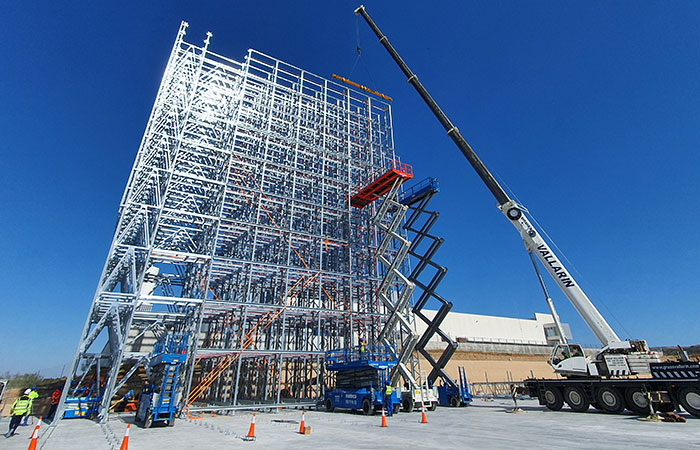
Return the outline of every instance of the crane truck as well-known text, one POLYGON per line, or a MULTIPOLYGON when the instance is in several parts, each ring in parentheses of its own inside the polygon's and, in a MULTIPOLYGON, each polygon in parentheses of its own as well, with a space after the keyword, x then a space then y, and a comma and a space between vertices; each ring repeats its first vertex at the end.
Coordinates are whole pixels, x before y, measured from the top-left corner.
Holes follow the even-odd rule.
POLYGON ((558 379, 525 379, 525 386, 530 396, 538 399, 541 404, 552 410, 560 410, 565 401, 573 411, 585 412, 591 405, 606 412, 619 413, 626 408, 641 414, 649 413, 650 400, 661 410, 674 410, 680 403, 692 416, 700 417, 700 364, 691 362, 661 363, 657 353, 651 352, 645 340, 623 340, 619 338, 527 216, 527 209, 508 196, 455 126, 441 109, 370 17, 363 6, 359 6, 354 13, 361 15, 412 85, 433 113, 497 201, 499 210, 518 231, 533 262, 555 323, 561 341, 551 352, 549 363, 555 372, 563 377, 558 379), (602 349, 587 357, 579 344, 568 343, 538 270, 535 258, 540 262, 600 342, 602 349))

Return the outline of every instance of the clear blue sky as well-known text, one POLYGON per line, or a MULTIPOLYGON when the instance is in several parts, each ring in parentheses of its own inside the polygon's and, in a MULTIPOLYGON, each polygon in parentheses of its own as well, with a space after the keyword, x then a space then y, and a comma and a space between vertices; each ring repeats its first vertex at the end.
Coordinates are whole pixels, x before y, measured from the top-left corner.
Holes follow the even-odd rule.
MULTIPOLYGON (((441 213, 436 232, 447 239, 436 259, 450 269, 439 290, 459 311, 527 318, 546 307, 519 236, 496 208, 496 203, 364 23, 358 22, 362 58, 351 75, 357 42, 354 9, 359 1, 187 2, 6 2, 0 29, 0 152, 2 156, 0 232, 0 370, 24 371, 58 366, 71 359, 112 237, 118 205, 180 21, 189 21, 188 41, 199 42, 212 30, 211 51, 240 60, 251 47, 323 76, 341 74, 393 97, 396 151, 413 166, 417 177, 437 176, 443 188, 433 204, 441 213)), ((652 345, 697 344, 700 297, 699 179, 700 161, 700 2, 528 2, 516 1, 390 2, 366 1, 368 11, 485 162, 515 192, 584 276, 578 280, 622 337, 646 338, 652 345)), ((570 323, 579 342, 594 343, 595 339, 555 287, 549 285, 563 320, 570 323)))

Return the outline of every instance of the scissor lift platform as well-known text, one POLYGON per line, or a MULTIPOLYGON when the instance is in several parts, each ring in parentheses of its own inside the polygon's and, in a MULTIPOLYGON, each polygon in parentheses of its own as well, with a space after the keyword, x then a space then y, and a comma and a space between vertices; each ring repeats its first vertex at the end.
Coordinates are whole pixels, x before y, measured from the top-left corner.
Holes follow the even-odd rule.
POLYGON ((368 184, 360 189, 359 192, 351 197, 350 202, 351 206, 358 208, 362 208, 374 201, 391 190, 396 180, 401 179, 400 183, 407 181, 413 177, 412 168, 409 164, 402 163, 393 159, 387 166, 386 171, 379 176, 375 178, 368 184))

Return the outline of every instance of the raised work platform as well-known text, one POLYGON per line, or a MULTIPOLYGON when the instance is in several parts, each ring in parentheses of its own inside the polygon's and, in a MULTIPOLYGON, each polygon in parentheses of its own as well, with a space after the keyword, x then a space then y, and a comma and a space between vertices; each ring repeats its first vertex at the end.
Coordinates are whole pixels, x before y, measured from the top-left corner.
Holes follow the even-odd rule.
POLYGON ((412 205, 429 195, 440 191, 438 180, 432 177, 428 177, 407 189, 399 195, 399 202, 405 205, 412 205))
POLYGON ((359 190, 359 192, 351 197, 350 202, 351 206, 358 208, 362 208, 369 204, 388 192, 392 187, 398 178, 401 184, 413 177, 412 168, 409 164, 402 163, 393 159, 387 166, 386 170, 380 176, 376 177, 368 184, 359 190))
POLYGON ((392 368, 396 365, 397 357, 393 348, 389 346, 367 346, 364 352, 360 351, 359 347, 333 350, 327 351, 325 355, 325 362, 327 370, 339 371, 370 368, 383 370, 392 368))

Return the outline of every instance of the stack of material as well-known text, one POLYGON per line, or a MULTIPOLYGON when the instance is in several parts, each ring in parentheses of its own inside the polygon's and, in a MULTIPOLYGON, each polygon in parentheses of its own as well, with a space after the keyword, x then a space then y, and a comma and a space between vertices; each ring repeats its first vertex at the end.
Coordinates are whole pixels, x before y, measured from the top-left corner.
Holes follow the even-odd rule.
POLYGON ((336 388, 370 388, 381 389, 382 385, 382 382, 380 378, 380 372, 374 368, 368 368, 364 369, 348 370, 337 372, 336 379, 336 388))

